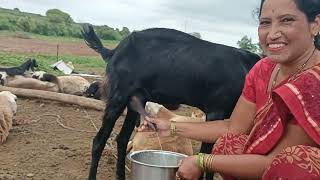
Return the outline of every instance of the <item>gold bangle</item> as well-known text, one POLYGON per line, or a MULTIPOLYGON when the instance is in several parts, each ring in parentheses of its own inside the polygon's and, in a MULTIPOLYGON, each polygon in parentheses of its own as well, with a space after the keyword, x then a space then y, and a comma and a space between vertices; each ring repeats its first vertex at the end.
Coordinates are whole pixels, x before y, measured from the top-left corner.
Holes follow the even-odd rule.
POLYGON ((172 136, 176 136, 176 121, 170 121, 170 135, 172 136))
POLYGON ((207 156, 204 166, 205 171, 212 171, 212 167, 215 155, 213 154, 211 154, 207 156))

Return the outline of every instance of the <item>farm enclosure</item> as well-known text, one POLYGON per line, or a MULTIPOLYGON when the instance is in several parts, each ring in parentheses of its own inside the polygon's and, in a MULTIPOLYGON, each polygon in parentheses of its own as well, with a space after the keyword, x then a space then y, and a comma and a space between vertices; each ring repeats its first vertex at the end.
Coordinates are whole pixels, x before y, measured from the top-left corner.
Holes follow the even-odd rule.
MULTIPOLYGON (((93 124, 99 127, 101 120, 102 112, 83 108, 78 106, 65 104, 46 100, 34 99, 18 98, 18 111, 15 118, 15 125, 11 131, 8 139, 4 144, 0 146, 0 179, 10 179, 14 180, 25 179, 55 179, 59 180, 86 179, 88 174, 91 156, 91 146, 92 140, 96 133, 93 124)), ((49 42, 44 40, 13 38, 0 37, 0 52, 10 53, 25 54, 29 55, 36 54, 55 55, 56 51, 56 43, 49 42)), ((113 147, 105 150, 100 163, 98 174, 98 179, 115 179, 115 159, 112 154, 116 153, 114 138, 116 133, 120 130, 120 126, 123 121, 123 116, 117 123, 112 137, 109 141, 113 147)), ((86 46, 83 42, 59 42, 60 50, 60 55, 87 56, 97 56, 97 54, 86 46)), ((180 114, 190 115, 191 112, 189 107, 184 106, 177 111, 180 114)), ((102 75, 105 67, 102 67, 96 71, 102 75)))

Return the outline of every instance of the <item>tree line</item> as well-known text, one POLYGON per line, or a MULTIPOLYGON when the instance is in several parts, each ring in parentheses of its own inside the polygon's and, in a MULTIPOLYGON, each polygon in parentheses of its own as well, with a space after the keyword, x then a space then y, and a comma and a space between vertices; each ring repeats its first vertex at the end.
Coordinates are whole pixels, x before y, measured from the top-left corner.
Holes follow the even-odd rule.
MULTIPOLYGON (((17 8, 15 8, 12 10, 8 9, 0 8, 0 30, 17 31, 29 32, 32 33, 49 36, 62 36, 69 37, 82 38, 81 31, 81 24, 74 21, 69 14, 58 9, 51 9, 47 11, 45 16, 37 14, 22 12, 17 8)), ((102 26, 94 26, 98 35, 105 40, 121 40, 130 34, 129 28, 123 27, 122 30, 112 28, 108 26, 104 25, 102 26)))

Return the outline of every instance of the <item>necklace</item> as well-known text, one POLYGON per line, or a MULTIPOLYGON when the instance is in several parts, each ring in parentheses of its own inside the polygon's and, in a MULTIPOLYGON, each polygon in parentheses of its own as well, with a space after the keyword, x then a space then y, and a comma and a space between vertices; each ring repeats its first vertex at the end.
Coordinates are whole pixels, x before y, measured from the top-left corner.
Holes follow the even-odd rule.
MULTIPOLYGON (((259 117, 268 112, 272 104, 272 100, 271 95, 272 97, 272 91, 277 81, 278 77, 281 67, 279 64, 279 68, 278 66, 277 71, 273 79, 271 86, 267 103, 266 103, 262 109, 262 111, 260 111, 256 114, 256 118, 254 119, 260 119, 259 117)), ((316 49, 317 48, 315 48, 312 53, 304 63, 298 68, 296 72, 291 75, 290 76, 288 80, 288 82, 289 82, 295 78, 305 67, 306 65, 313 55, 316 49)))
MULTIPOLYGON (((288 80, 289 83, 292 80, 304 69, 308 62, 310 60, 314 53, 316 49, 315 47, 313 51, 311 54, 305 62, 298 68, 296 72, 295 72, 291 75, 290 76, 288 80)), ((279 73, 281 68, 280 64, 279 67, 277 69, 276 75, 274 76, 273 81, 271 85, 270 94, 271 96, 271 92, 275 85, 278 78, 279 73)))

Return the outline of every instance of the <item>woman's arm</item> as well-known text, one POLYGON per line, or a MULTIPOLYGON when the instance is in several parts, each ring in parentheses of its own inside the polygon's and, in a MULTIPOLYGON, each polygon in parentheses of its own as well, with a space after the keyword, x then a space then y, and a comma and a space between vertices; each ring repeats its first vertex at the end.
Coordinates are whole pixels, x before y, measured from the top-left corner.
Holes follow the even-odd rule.
MULTIPOLYGON (((304 144, 303 145, 317 146, 316 144, 305 132, 300 126, 288 123, 284 135, 274 149, 267 155, 246 154, 240 155, 218 155, 214 156, 212 167, 210 167, 211 171, 218 172, 232 176, 240 178, 261 179, 262 176, 265 170, 271 163, 274 157, 287 147, 304 144)), ((180 168, 178 173, 184 177, 189 177, 193 175, 187 173, 198 168, 196 164, 196 160, 195 155, 184 160, 180 168)))
POLYGON ((239 134, 248 134, 253 124, 253 121, 256 109, 255 104, 247 100, 241 96, 238 101, 231 116, 229 120, 215 120, 207 122, 195 122, 195 119, 190 117, 184 116, 175 116, 170 119, 154 118, 146 117, 144 124, 138 131, 149 131, 147 124, 151 122, 157 125, 157 130, 161 136, 170 136, 170 121, 174 120, 176 128, 176 135, 181 136, 200 141, 205 142, 212 143, 216 141, 220 136, 228 132, 239 134))
POLYGON ((190 117, 179 116, 176 125, 176 129, 177 135, 185 137, 204 142, 212 143, 216 141, 219 137, 228 132, 239 134, 248 134, 252 126, 255 113, 255 104, 247 100, 241 96, 239 99, 229 120, 216 120, 208 122, 196 123, 184 123, 190 119, 190 117))

